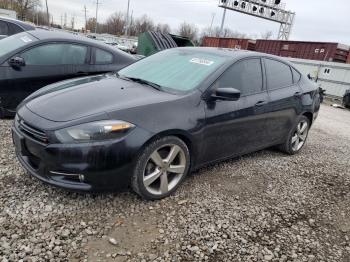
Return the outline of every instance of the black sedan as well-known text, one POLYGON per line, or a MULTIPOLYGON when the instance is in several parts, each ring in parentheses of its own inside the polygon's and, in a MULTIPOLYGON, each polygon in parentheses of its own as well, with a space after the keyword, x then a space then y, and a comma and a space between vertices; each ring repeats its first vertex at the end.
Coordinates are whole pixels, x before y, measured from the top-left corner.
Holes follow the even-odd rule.
POLYGON ((289 63, 276 57, 252 52, 205 48, 178 48, 164 51, 139 61, 113 74, 57 85, 47 93, 30 100, 19 108, 13 127, 13 137, 18 159, 31 175, 49 184, 73 190, 89 191, 112 190, 129 185, 144 199, 161 199, 174 192, 189 172, 209 164, 276 145, 287 154, 296 154, 304 147, 310 128, 317 116, 320 106, 318 88, 289 63))
POLYGON ((57 32, 42 30, 34 30, 36 31, 25 32, 6 38, 0 41, 0 118, 6 116, 14 116, 16 108, 20 102, 32 93, 45 86, 62 80, 84 76, 99 74, 112 71, 116 71, 136 61, 137 59, 126 53, 104 44, 97 41, 67 33, 57 32))
POLYGON ((0 17, 0 40, 9 36, 14 35, 20 33, 24 31, 29 31, 37 29, 33 25, 17 20, 8 18, 0 17))

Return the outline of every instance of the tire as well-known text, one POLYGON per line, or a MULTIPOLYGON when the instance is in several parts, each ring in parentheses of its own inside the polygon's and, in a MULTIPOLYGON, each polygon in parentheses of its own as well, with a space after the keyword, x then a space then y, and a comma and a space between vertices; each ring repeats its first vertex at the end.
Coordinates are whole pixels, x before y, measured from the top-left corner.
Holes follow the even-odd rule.
POLYGON ((4 119, 5 117, 5 113, 4 109, 0 107, 0 119, 4 119))
POLYGON ((191 163, 189 150, 186 144, 180 139, 174 136, 167 136, 154 141, 145 147, 139 155, 133 172, 131 184, 132 188, 138 195, 147 200, 159 200, 167 197, 175 192, 189 172, 191 163))
POLYGON ((294 155, 300 152, 304 146, 306 142, 310 128, 310 120, 305 116, 300 116, 296 122, 292 129, 289 133, 287 138, 285 142, 279 146, 279 149, 283 152, 290 155, 294 155), (302 128, 302 129, 306 128, 304 131, 299 129, 302 128), (307 125, 306 127, 303 125, 307 125))

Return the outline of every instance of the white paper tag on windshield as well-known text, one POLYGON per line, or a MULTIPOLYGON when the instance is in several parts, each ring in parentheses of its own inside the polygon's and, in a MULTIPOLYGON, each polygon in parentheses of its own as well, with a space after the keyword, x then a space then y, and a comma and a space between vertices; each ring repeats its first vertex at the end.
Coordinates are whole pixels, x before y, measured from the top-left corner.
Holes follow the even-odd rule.
POLYGON ((30 37, 24 36, 20 38, 23 42, 27 43, 32 42, 32 39, 28 38, 30 37))
POLYGON ((212 66, 210 65, 214 64, 214 61, 212 61, 204 59, 196 58, 194 58, 189 61, 192 63, 208 66, 212 66))

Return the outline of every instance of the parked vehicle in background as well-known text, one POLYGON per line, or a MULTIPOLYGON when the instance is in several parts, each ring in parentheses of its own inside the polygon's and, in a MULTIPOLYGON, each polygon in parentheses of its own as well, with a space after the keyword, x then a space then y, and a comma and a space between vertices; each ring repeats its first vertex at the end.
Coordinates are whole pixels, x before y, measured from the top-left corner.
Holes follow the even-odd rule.
POLYGON ((32 25, 21 21, 9 18, 1 17, 0 15, 0 40, 9 36, 17 34, 24 31, 29 31, 37 29, 32 25))
POLYGON ((188 173, 205 165, 277 145, 282 151, 292 155, 298 153, 304 146, 311 126, 317 117, 320 106, 318 87, 286 61, 276 57, 252 52, 207 48, 192 48, 169 49, 143 59, 121 70, 117 74, 101 76, 92 81, 80 83, 75 80, 66 82, 67 86, 35 98, 20 106, 14 122, 13 137, 18 159, 31 175, 49 184, 74 190, 91 191, 110 190, 129 185, 143 198, 152 200, 167 197, 177 189, 188 173))
POLYGON ((343 97, 343 103, 344 107, 349 108, 350 110, 350 89, 348 89, 343 97))
POLYGON ((80 37, 72 34, 52 31, 38 30, 28 32, 24 32, 7 38, 0 41, 0 116, 14 116, 17 105, 30 94, 47 85, 70 78, 99 74, 118 70, 136 61, 133 56, 112 47, 84 37, 80 37))

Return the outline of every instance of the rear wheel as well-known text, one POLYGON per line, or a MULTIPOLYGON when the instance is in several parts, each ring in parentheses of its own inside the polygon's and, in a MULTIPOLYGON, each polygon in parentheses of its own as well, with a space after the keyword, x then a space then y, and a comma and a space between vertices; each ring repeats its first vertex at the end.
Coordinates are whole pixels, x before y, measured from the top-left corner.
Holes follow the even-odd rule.
POLYGON ((136 164, 132 180, 132 189, 144 199, 152 200, 156 200, 164 198, 175 192, 189 171, 190 163, 190 156, 188 148, 182 140, 176 137, 170 136, 168 137, 160 138, 147 146, 140 155, 136 164))
POLYGON ((298 120, 296 125, 293 128, 289 134, 284 144, 280 145, 280 150, 288 154, 293 155, 299 153, 304 146, 306 142, 308 135, 310 127, 310 122, 308 118, 304 116, 300 116, 298 120))

